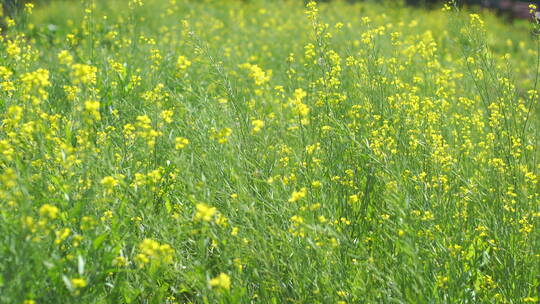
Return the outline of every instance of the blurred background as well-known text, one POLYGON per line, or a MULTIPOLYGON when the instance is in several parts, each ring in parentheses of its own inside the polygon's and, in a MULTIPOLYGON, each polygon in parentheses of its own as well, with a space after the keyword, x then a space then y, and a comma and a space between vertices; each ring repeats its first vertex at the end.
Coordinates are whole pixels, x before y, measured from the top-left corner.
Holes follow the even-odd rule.
MULTIPOLYGON (((529 6, 531 4, 540 4, 540 0, 527 1, 513 0, 456 0, 456 3, 462 5, 469 5, 483 7, 492 9, 497 11, 498 13, 505 14, 512 17, 517 18, 525 19, 530 17, 529 6)), ((406 0, 406 4, 412 5, 429 7, 441 2, 445 2, 447 1, 435 0, 406 0)))
MULTIPOLYGON (((473 6, 492 9, 498 13, 513 18, 525 19, 530 17, 529 8, 530 3, 540 5, 540 0, 523 1, 521 0, 456 0, 457 5, 473 6)), ((36 0, 32 1, 26 0, 0 0, 3 10, 3 15, 11 16, 17 12, 23 6, 25 2, 32 2, 38 4, 55 0, 36 0)), ((428 8, 436 7, 441 5, 441 3, 448 2, 448 0, 403 0, 406 5, 417 6, 428 8)), ((350 2, 363 1, 371 1, 369 0, 346 0, 350 2)), ((399 0, 388 1, 391 2, 399 2, 399 0)), ((327 2, 333 0, 320 0, 327 2)))

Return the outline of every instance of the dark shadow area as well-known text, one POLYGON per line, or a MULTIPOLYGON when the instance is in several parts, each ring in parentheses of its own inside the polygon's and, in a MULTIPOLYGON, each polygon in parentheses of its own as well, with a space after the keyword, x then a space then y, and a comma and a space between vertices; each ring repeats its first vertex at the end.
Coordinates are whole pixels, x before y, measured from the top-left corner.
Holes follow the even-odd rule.
MULTIPOLYGON (((456 2, 458 5, 475 6, 491 9, 502 15, 506 15, 512 18, 526 19, 530 17, 529 5, 532 4, 540 5, 540 1, 536 0, 537 1, 503 0, 457 0, 456 2)), ((428 7, 428 8, 447 1, 435 0, 405 0, 408 5, 428 7)))

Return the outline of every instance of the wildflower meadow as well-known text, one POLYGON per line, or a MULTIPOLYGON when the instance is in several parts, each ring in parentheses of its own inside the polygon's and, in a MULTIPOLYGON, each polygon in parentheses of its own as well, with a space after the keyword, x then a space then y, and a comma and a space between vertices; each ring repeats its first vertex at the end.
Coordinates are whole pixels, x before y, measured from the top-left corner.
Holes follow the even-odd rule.
POLYGON ((509 20, 477 7, 464 7, 452 1, 429 10, 408 6, 402 1, 200 0, 56 0, 25 2, 16 13, 1 15, 0 56, 0 303, 34 304, 55 303, 336 303, 538 303, 540 287, 540 108, 539 104, 540 24, 535 20, 509 20))

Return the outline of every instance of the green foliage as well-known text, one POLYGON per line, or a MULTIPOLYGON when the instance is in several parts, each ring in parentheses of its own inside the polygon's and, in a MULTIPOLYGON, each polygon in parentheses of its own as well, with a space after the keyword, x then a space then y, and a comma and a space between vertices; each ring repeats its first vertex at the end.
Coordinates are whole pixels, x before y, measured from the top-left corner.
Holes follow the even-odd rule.
POLYGON ((0 303, 534 303, 538 301, 540 192, 539 173, 538 40, 532 33, 535 24, 506 25, 491 15, 468 14, 446 5, 445 10, 423 11, 398 5, 336 1, 304 6, 302 1, 282 1, 88 0, 80 2, 56 1, 40 7, 26 6, 24 15, 7 21, 0 43, 0 303))

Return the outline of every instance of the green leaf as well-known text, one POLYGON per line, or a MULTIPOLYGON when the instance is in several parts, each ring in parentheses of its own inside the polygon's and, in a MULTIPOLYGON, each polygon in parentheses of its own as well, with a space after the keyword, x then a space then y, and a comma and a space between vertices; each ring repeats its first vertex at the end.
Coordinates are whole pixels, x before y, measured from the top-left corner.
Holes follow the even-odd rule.
POLYGON ((98 249, 105 240, 107 238, 108 234, 104 234, 106 233, 99 235, 95 240, 94 238, 93 244, 93 248, 94 250, 98 249))

